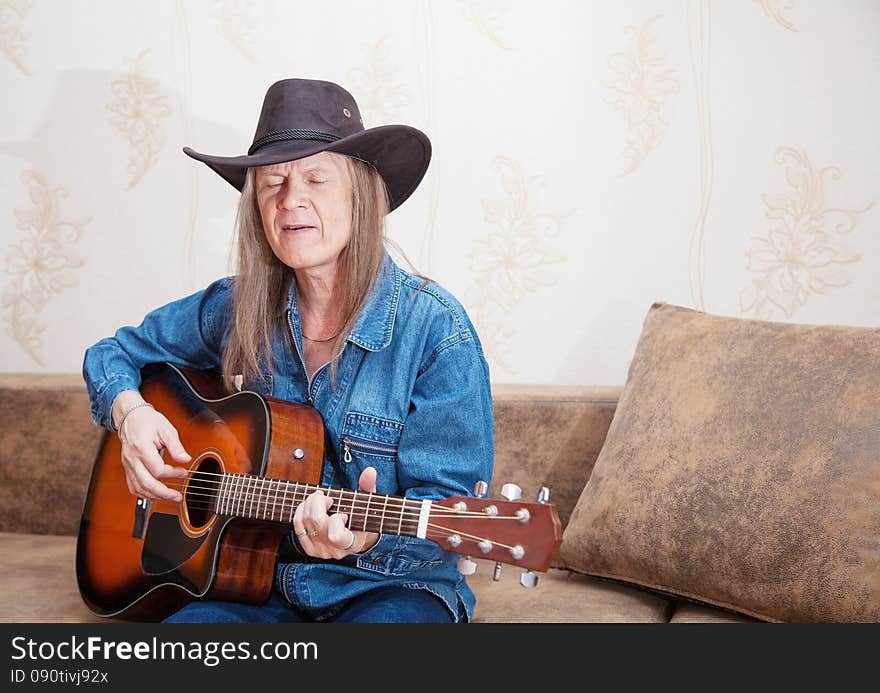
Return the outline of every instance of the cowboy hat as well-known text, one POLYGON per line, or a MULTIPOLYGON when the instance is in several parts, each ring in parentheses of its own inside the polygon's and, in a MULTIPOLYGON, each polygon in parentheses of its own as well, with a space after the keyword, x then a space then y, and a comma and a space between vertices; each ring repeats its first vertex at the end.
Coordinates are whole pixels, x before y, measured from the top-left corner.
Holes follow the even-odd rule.
POLYGON ((204 154, 187 147, 182 148, 185 154, 206 164, 241 192, 244 185, 248 168, 301 159, 324 151, 333 152, 361 160, 373 166, 384 179, 390 198, 390 211, 402 204, 414 191, 424 176, 431 158, 431 145, 427 136, 417 129, 404 125, 386 125, 365 129, 356 102, 350 93, 335 83, 320 80, 286 79, 274 83, 266 93, 253 141, 246 155, 229 157, 204 154))

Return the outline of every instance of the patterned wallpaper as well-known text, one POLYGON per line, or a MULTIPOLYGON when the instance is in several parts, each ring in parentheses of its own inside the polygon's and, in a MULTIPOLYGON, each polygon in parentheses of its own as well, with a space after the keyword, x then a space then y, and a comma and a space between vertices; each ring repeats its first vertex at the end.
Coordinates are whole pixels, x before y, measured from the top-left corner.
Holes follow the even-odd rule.
POLYGON ((496 382, 622 385, 648 307, 659 300, 726 315, 792 322, 878 325, 880 258, 880 3, 875 0, 626 0, 618 2, 478 0, 351 0, 325 5, 297 0, 0 0, 0 77, 4 99, 0 145, 2 344, 5 371, 79 372, 84 348, 124 324, 137 324, 148 309, 197 290, 229 271, 235 191, 203 165, 182 155, 182 146, 229 156, 247 151, 267 86, 293 76, 335 80, 355 94, 368 127, 402 121, 426 131, 434 144, 434 160, 419 190, 388 221, 388 233, 416 268, 454 291, 477 324, 496 382))

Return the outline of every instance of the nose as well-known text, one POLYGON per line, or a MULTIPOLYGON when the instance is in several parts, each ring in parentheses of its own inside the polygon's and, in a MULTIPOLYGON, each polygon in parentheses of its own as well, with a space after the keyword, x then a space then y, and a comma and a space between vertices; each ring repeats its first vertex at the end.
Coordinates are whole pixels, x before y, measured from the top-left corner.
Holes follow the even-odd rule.
POLYGON ((306 186, 299 184, 290 177, 283 186, 279 201, 280 207, 287 210, 291 210, 299 207, 306 208, 311 204, 306 186))

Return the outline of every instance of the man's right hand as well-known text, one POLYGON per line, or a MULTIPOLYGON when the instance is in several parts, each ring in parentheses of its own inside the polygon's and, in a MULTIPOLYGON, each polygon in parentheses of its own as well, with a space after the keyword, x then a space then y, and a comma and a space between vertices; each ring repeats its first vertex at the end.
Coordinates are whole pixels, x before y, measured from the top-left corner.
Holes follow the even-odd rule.
POLYGON ((131 493, 140 497, 177 502, 182 499, 181 494, 162 483, 159 479, 178 479, 186 477, 188 472, 185 467, 170 465, 164 461, 161 453, 163 449, 175 461, 184 465, 192 459, 181 443, 177 431, 164 415, 149 406, 133 407, 144 400, 137 391, 124 391, 114 401, 112 414, 114 422, 118 422, 128 410, 118 434, 122 442, 121 460, 126 476, 127 485, 131 493))

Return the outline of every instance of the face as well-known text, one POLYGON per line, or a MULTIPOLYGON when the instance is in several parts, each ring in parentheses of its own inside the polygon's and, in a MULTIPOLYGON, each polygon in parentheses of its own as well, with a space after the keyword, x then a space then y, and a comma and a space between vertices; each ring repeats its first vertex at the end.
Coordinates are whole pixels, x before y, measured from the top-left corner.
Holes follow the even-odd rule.
POLYGON ((340 254, 351 238, 351 210, 352 186, 344 156, 326 152, 322 152, 304 159, 261 167, 254 170, 257 200, 266 237, 276 256, 289 267, 298 270, 313 270, 335 272, 340 254))

